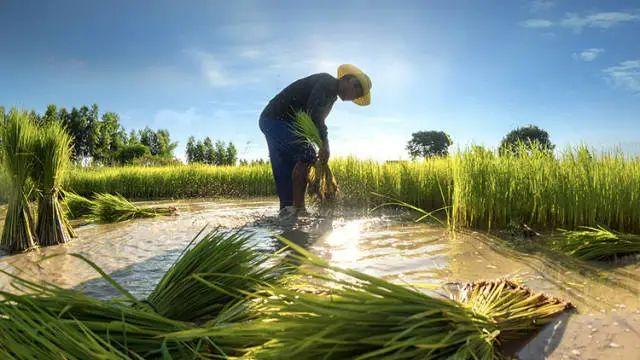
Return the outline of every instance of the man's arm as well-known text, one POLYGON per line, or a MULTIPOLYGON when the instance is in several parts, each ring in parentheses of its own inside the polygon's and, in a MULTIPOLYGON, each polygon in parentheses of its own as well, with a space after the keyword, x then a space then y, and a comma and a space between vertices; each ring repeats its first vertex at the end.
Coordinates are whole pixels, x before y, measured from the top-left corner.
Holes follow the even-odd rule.
POLYGON ((307 104, 307 110, 318 129, 322 138, 324 146, 320 151, 319 156, 321 160, 326 161, 329 157, 329 146, 327 128, 325 120, 331 110, 333 105, 337 98, 335 91, 335 80, 331 78, 327 78, 327 80, 320 81, 317 83, 312 91, 307 104))

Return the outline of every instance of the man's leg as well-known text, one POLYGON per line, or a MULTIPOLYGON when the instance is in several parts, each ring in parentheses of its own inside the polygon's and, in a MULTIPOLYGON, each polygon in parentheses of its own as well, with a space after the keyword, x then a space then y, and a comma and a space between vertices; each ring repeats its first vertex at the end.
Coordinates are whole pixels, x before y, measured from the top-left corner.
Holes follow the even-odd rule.
POLYGON ((310 164, 302 161, 299 161, 295 163, 292 175, 293 191, 293 205, 297 208, 295 209, 304 210, 305 208, 305 195, 307 186, 310 164))

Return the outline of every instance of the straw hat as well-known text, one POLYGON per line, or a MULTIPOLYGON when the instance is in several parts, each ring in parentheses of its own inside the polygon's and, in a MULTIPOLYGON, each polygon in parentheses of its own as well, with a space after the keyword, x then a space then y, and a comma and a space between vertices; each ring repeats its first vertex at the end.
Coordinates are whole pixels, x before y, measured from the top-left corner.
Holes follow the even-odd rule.
POLYGON ((369 105, 371 100, 370 95, 370 91, 372 84, 370 78, 361 70, 355 66, 351 64, 341 64, 337 70, 338 78, 341 78, 346 75, 352 75, 356 77, 359 81, 362 87, 363 91, 363 96, 360 97, 353 100, 353 102, 361 106, 369 105))

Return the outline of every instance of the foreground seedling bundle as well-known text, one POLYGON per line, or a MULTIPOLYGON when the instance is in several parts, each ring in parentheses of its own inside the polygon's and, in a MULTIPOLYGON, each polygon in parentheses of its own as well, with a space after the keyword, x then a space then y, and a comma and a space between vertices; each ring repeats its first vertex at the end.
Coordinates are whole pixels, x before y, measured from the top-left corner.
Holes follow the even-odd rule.
POLYGON ((138 300, 89 261, 122 294, 123 299, 99 300, 75 291, 15 278, 13 285, 21 295, 0 291, 4 300, 0 304, 0 354, 5 358, 51 358, 82 359, 93 353, 107 359, 138 358, 218 358, 237 357, 271 359, 299 357, 308 359, 377 358, 430 358, 491 359, 500 357, 498 345, 530 334, 570 306, 566 303, 541 295, 508 281, 471 283, 460 298, 452 299, 436 294, 428 294, 355 271, 334 267, 283 239, 293 251, 285 256, 261 253, 251 249, 251 237, 244 234, 212 231, 181 255, 145 301, 138 300))

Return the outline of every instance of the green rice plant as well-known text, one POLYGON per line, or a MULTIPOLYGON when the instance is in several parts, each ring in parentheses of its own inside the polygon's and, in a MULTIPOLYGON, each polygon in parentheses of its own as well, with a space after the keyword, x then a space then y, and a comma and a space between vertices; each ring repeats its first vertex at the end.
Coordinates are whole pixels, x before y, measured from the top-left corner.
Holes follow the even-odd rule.
POLYGON ((626 256, 640 253, 640 235, 615 232, 611 231, 599 226, 600 227, 583 227, 579 230, 571 231, 561 230, 560 235, 553 238, 552 246, 561 251, 582 260, 610 260, 626 256))
POLYGON ((33 185, 28 181, 34 165, 33 152, 37 135, 37 129, 28 112, 12 109, 4 118, 4 124, 0 138, 0 144, 4 168, 9 177, 10 186, 9 200, 7 213, 0 243, 0 247, 10 252, 23 251, 35 247, 37 243, 34 231, 34 220, 27 202, 33 185))
MULTIPOLYGON (((328 163, 321 161, 319 158, 312 167, 309 176, 309 185, 308 192, 318 200, 320 204, 327 204, 335 201, 338 190, 338 186, 328 163)), ((318 149, 322 149, 326 147, 318 129, 309 114, 303 111, 300 111, 295 114, 294 120, 292 124, 294 133, 300 138, 300 141, 308 144, 318 149)))
POLYGON ((453 216, 457 226, 483 228, 504 228, 510 223, 526 224, 534 228, 551 229, 559 227, 571 229, 581 226, 594 226, 601 224, 616 230, 634 232, 640 230, 640 191, 640 157, 630 158, 618 152, 597 154, 584 147, 573 148, 556 155, 535 147, 512 154, 499 154, 480 147, 475 147, 455 157, 454 173, 453 216))
POLYGON ((0 313, 3 317, 0 321, 0 356, 4 359, 29 360, 34 359, 81 360, 91 358, 109 360, 117 360, 129 358, 125 353, 119 350, 86 327, 81 322, 71 320, 65 321, 45 309, 38 308, 35 303, 24 306, 19 306, 5 302, 0 304, 0 313))
POLYGON ((132 203, 122 196, 118 194, 117 195, 102 193, 97 193, 93 201, 93 205, 91 215, 93 219, 99 222, 107 223, 124 221, 139 218, 146 218, 174 214, 176 210, 175 207, 156 207, 142 208, 132 203))
POLYGON ((94 206, 94 202, 88 199, 73 192, 64 192, 63 205, 65 207, 67 215, 70 219, 76 219, 85 216, 90 215, 94 206))
POLYGON ((294 288, 276 287, 266 289, 261 311, 266 316, 265 323, 278 329, 266 343, 252 350, 251 356, 262 359, 274 359, 303 357, 307 359, 345 358, 356 359, 390 358, 397 359, 427 358, 432 359, 500 359, 499 345, 504 341, 531 334, 553 317, 566 309, 566 304, 555 306, 554 300, 545 301, 543 295, 535 295, 507 282, 470 284, 467 301, 459 302, 438 295, 425 293, 352 270, 332 266, 289 241, 282 239, 299 254, 291 256, 302 264, 299 283, 294 283, 294 288), (512 319, 508 314, 508 310, 518 314, 512 319))
MULTIPOLYGON (((39 284, 15 277, 12 284, 15 291, 25 293, 20 295, 3 291, 0 291, 3 301, 0 310, 5 310, 0 321, 8 321, 7 328, 21 320, 11 317, 11 309, 17 309, 31 319, 39 317, 41 311, 58 319, 58 327, 75 326, 86 329, 112 346, 134 358, 161 358, 165 353, 180 357, 190 357, 199 352, 205 352, 203 341, 164 341, 163 334, 181 331, 192 328, 194 325, 168 319, 152 311, 149 306, 136 300, 129 293, 127 299, 101 300, 85 295, 78 291, 61 288, 49 283, 39 284)), ((73 344, 63 344, 62 354, 74 353, 73 344)), ((41 340, 46 341, 59 334, 38 333, 41 340)), ((13 348, 13 343, 7 345, 13 348)))
POLYGON ((72 139, 60 124, 53 122, 43 126, 39 130, 39 135, 35 143, 33 177, 39 193, 38 200, 38 213, 36 231, 39 245, 46 246, 64 243, 70 240, 75 234, 69 223, 65 212, 61 204, 61 186, 70 165, 72 139))
MULTIPOLYGON (((449 206, 453 226, 486 229, 504 229, 510 224, 525 224, 534 229, 549 230, 558 228, 575 229, 580 226, 592 226, 602 225, 614 230, 627 233, 640 233, 640 161, 640 157, 631 157, 618 152, 596 153, 584 147, 571 148, 556 154, 534 148, 502 155, 487 148, 473 146, 443 158, 438 157, 412 161, 380 162, 349 157, 332 159, 328 165, 340 187, 340 205, 360 207, 374 207, 385 201, 372 193, 381 194, 415 206, 429 212, 449 206)), ((159 167, 127 167, 76 169, 70 174, 66 188, 82 195, 89 196, 95 192, 118 193, 130 198, 145 199, 201 197, 243 197, 276 195, 269 163, 247 166, 223 166, 192 165, 159 167)))
POLYGON ((148 301, 159 314, 175 320, 198 322, 216 317, 225 310, 245 300, 246 294, 260 286, 275 285, 285 269, 283 266, 272 262, 272 256, 252 249, 250 234, 213 230, 202 237, 195 245, 184 252, 165 274, 159 283, 149 296, 148 301))

